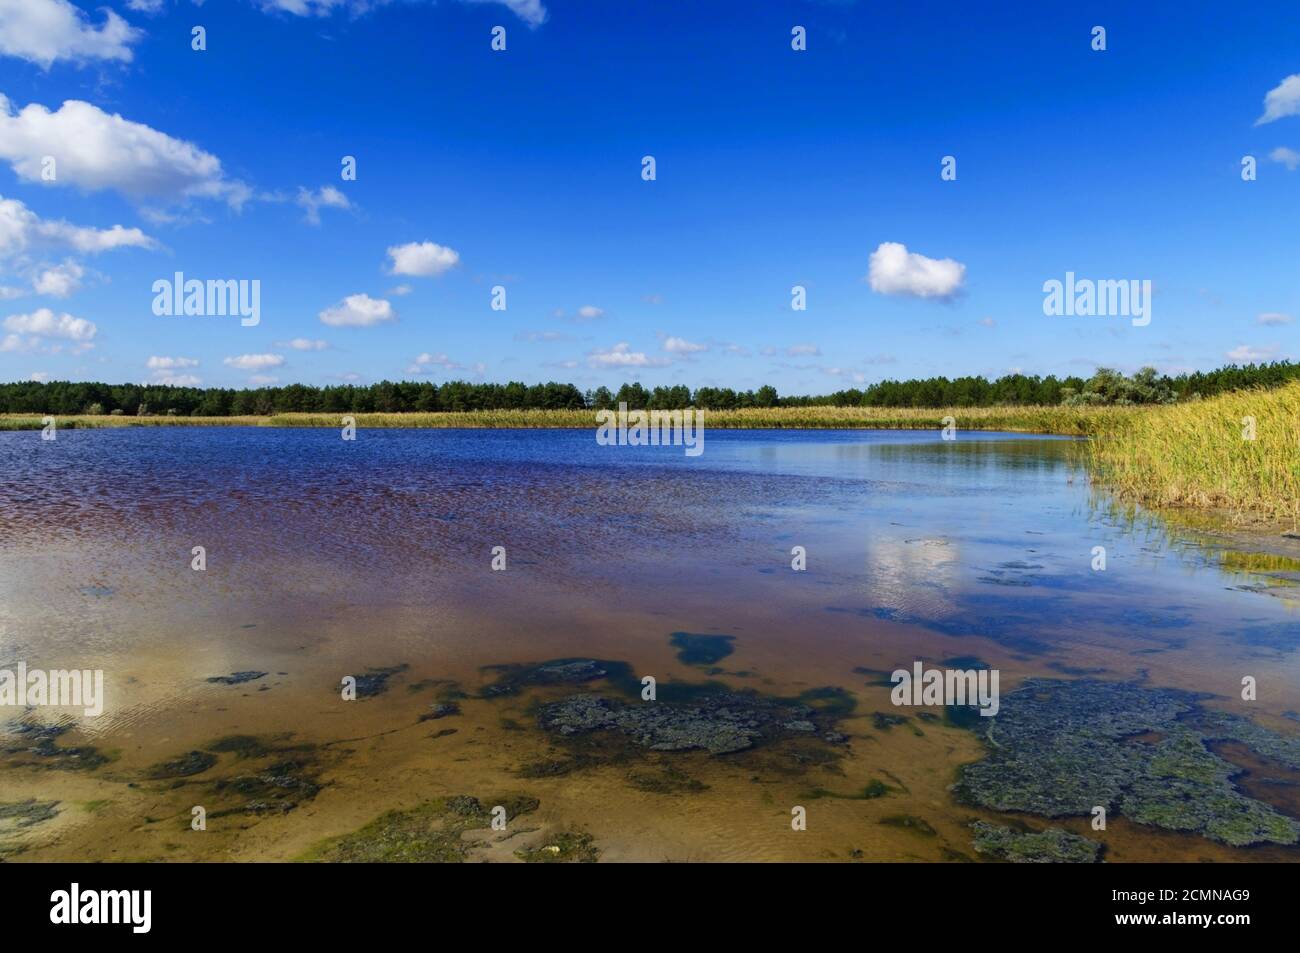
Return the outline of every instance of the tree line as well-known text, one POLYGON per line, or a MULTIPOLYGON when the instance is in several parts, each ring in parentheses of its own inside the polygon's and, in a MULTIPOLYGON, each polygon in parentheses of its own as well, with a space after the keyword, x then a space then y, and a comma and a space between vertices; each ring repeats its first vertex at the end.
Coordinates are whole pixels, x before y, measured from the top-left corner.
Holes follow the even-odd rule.
POLYGON ((961 407, 1012 405, 1139 404, 1175 403, 1248 387, 1274 387, 1300 378, 1300 363, 1279 361, 1169 376, 1147 367, 1130 376, 1104 367, 1088 378, 1010 374, 991 380, 981 376, 894 380, 817 396, 782 396, 770 385, 740 392, 730 388, 673 386, 648 388, 639 383, 624 383, 616 392, 604 387, 583 391, 572 384, 550 382, 543 384, 404 381, 318 387, 300 384, 246 389, 182 387, 154 384, 114 384, 60 381, 0 383, 0 413, 228 416, 302 412, 333 413, 381 413, 540 409, 607 409, 622 403, 637 409, 724 409, 814 406, 961 407))

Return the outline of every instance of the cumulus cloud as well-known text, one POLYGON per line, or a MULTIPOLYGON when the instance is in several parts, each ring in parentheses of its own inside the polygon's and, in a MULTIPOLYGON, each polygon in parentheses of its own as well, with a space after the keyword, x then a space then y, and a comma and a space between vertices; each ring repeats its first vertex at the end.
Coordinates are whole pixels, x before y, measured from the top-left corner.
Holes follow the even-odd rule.
POLYGON ((199 366, 199 360, 183 357, 151 356, 147 359, 146 366, 152 370, 170 370, 191 368, 199 366))
POLYGON ((48 267, 38 271, 33 280, 33 289, 36 294, 60 298, 66 298, 77 290, 85 273, 84 268, 74 260, 68 258, 62 264, 48 267))
POLYGON ((362 293, 348 296, 335 305, 320 312, 318 316, 320 321, 327 325, 337 327, 366 327, 394 320, 396 313, 390 302, 384 299, 375 299, 366 294, 362 293))
POLYGON ((467 366, 453 360, 445 353, 432 354, 426 352, 418 355, 412 363, 406 369, 406 373, 410 375, 420 375, 428 373, 437 368, 444 370, 469 370, 480 376, 486 371, 486 365, 480 362, 471 366, 467 366))
POLYGON ((786 354, 791 357, 806 356, 820 356, 821 352, 819 347, 813 344, 798 344, 790 346, 786 350, 786 354))
POLYGON ((589 366, 595 368, 638 367, 644 368, 663 367, 671 363, 667 359, 653 358, 642 352, 632 352, 627 342, 620 342, 607 349, 594 349, 588 353, 586 360, 589 366))
POLYGON ((28 314, 18 314, 7 317, 4 322, 5 328, 10 331, 73 341, 87 341, 94 338, 97 332, 97 325, 87 320, 74 317, 67 313, 57 314, 47 308, 42 308, 28 314))
POLYGON ((299 187, 296 203, 305 210, 305 219, 310 225, 320 225, 320 208, 350 209, 352 206, 345 194, 333 186, 325 186, 314 192, 305 188, 299 187))
POLYGON ((43 220, 19 200, 0 197, 0 259, 26 251, 31 246, 46 245, 70 247, 80 252, 93 254, 122 247, 155 248, 157 243, 137 228, 127 229, 117 224, 106 230, 74 225, 62 220, 43 220))
POLYGON ((47 69, 56 61, 63 60, 79 63, 94 61, 130 62, 132 58, 131 44, 137 42, 143 34, 110 9, 103 9, 104 21, 97 28, 82 11, 67 0, 0 0, 0 54, 23 59, 47 69))
POLYGON ((686 355, 704 352, 710 348, 707 344, 698 343, 676 336, 663 336, 661 345, 663 350, 669 353, 677 355, 686 355))
POLYGON ((114 190, 134 200, 153 199, 180 201, 196 198, 222 199, 236 209, 251 197, 251 190, 244 183, 225 179, 220 160, 197 146, 79 100, 67 100, 54 112, 35 102, 14 113, 9 100, 0 93, 0 158, 8 162, 21 180, 48 185, 66 185, 90 191, 114 190), (46 157, 55 158, 55 178, 48 182, 42 178, 46 157))
POLYGON ((190 374, 172 374, 164 372, 154 373, 148 383, 179 387, 196 387, 202 385, 202 379, 196 375, 190 374))
POLYGON ((884 242, 870 255, 868 280, 873 291, 887 295, 900 295, 927 298, 950 298, 960 290, 964 280, 965 265, 951 259, 934 259, 909 251, 903 243, 884 242))
POLYGON ((1264 101, 1264 112, 1256 121, 1255 125, 1265 124, 1289 116, 1300 115, 1300 74, 1292 74, 1284 79, 1266 94, 1264 101))
POLYGON ((1269 153, 1269 157, 1272 161, 1284 164, 1289 171, 1295 171, 1300 165, 1300 153, 1287 147, 1278 147, 1269 153))
POLYGON ((1279 353, 1279 345, 1273 345, 1258 347, 1243 344, 1225 353, 1225 357, 1230 361, 1237 364, 1257 363, 1273 359, 1279 353))
POLYGON ((308 339, 299 337, 285 342, 278 343, 277 346, 286 347, 294 350, 303 351, 319 351, 329 348, 329 342, 318 339, 308 339))
POLYGON ((1257 323, 1261 325, 1274 326, 1291 324, 1294 320, 1292 316, 1284 313, 1276 312, 1264 312, 1257 315, 1257 323))
POLYGON ((392 260, 388 270, 388 274, 420 277, 437 276, 455 266, 459 260, 459 254, 451 248, 430 241, 408 243, 389 247, 386 252, 392 260))
POLYGON ((242 370, 256 371, 281 366, 286 362, 283 356, 275 354, 264 353, 262 354, 247 354, 225 358, 223 363, 230 367, 242 370))
POLYGON ((9 315, 2 324, 8 333, 0 342, 0 351, 47 350, 54 353, 61 351, 64 345, 58 342, 66 341, 75 353, 94 347, 93 340, 97 333, 97 327, 93 322, 64 313, 57 314, 48 308, 41 308, 29 313, 9 315))
POLYGON ((585 305, 578 308, 576 315, 576 320, 584 322, 598 320, 606 315, 604 309, 591 305, 585 305))

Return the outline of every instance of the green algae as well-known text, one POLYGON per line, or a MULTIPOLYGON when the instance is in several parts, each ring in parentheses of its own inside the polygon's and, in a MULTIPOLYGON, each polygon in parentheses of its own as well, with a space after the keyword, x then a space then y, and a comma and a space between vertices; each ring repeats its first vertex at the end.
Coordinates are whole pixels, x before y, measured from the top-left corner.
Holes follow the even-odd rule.
POLYGON ((599 851, 594 844, 594 838, 589 834, 576 831, 565 831, 547 838, 544 844, 515 851, 515 856, 527 863, 593 863, 598 859, 599 851))
POLYGON ((1155 689, 1132 683, 1031 679, 1015 692, 1003 697, 1000 715, 977 727, 988 745, 986 759, 963 767, 954 792, 960 800, 998 811, 1027 813, 1046 817, 1089 816, 1098 805, 1141 824, 1195 834, 1236 847, 1269 842, 1286 845, 1300 842, 1300 824, 1241 792, 1232 781, 1242 770, 1209 750, 1208 741, 1235 740, 1264 755, 1294 765, 1300 753, 1296 740, 1268 730, 1238 716, 1202 709, 1203 696, 1170 689, 1155 689), (1144 736, 1150 743, 1133 743, 1144 736))
POLYGON ((189 777, 205 772, 217 763, 217 757, 211 753, 195 750, 155 765, 147 771, 145 776, 150 780, 171 779, 189 777))
POLYGON ((507 822, 537 810, 541 802, 529 795, 513 794, 484 802, 472 796, 460 795, 427 801, 413 808, 385 812, 356 831, 320 842, 298 859, 308 861, 355 863, 460 863, 465 861, 473 844, 465 840, 464 835, 470 831, 489 830, 492 822, 492 808, 499 805, 504 808, 507 822))
POLYGON ((709 789, 708 785, 688 775, 678 767, 671 764, 664 763, 654 766, 659 770, 635 770, 628 773, 627 780, 631 786, 644 792, 665 795, 698 794, 709 789))
POLYGON ((934 827, 922 818, 908 814, 898 814, 884 817, 879 820, 880 824, 905 830, 923 837, 934 837, 938 835, 934 827))
POLYGON ((28 799, 23 801, 13 802, 0 802, 0 823, 11 824, 15 829, 28 828, 52 819, 60 813, 58 809, 59 801, 39 801, 35 799, 28 799))
POLYGON ((983 821, 976 821, 971 826, 975 834, 972 846, 977 853, 1003 861, 1016 863, 1098 863, 1103 847, 1101 843, 1058 828, 1049 828, 1039 831, 994 825, 983 821))

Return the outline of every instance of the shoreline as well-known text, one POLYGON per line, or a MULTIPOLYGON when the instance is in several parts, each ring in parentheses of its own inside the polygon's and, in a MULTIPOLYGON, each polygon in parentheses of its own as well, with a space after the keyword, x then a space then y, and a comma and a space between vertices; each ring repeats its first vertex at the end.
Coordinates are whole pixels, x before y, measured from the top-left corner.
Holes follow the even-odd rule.
MULTIPOLYGON (((948 416, 955 420, 957 429, 1076 436, 1084 436, 1112 429, 1122 420, 1144 411, 1139 407, 1075 407, 1021 406, 950 408, 793 407, 703 411, 705 426, 720 429, 862 429, 867 430, 942 429, 948 416)), ((102 429, 146 426, 241 426, 323 428, 342 427, 343 417, 355 418, 357 429, 596 429, 596 409, 575 410, 498 410, 380 413, 292 413, 250 416, 211 417, 95 415, 54 415, 57 428, 102 429)), ((45 414, 0 414, 0 430, 42 430, 45 414)))

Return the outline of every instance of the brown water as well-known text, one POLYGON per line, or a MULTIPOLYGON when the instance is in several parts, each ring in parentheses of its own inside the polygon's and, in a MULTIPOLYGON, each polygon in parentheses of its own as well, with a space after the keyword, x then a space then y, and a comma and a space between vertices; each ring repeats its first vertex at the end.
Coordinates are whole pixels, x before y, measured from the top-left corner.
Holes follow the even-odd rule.
MULTIPOLYGON (((26 826, 0 819, 0 857, 12 860, 285 860, 361 827, 384 812, 462 793, 492 800, 517 791, 541 802, 504 832, 473 832, 470 856, 504 860, 575 830, 589 835, 602 860, 949 860, 972 856, 969 821, 1009 819, 955 802, 950 790, 960 766, 984 755, 977 735, 939 719, 884 726, 874 715, 898 712, 875 672, 970 657, 999 670, 1004 696, 1027 676, 1125 678, 1215 695, 1206 702, 1294 736, 1300 693, 1292 564, 1233 557, 1198 534, 1122 517, 1092 498, 1065 441, 982 433, 945 443, 929 432, 709 432, 704 456, 687 459, 678 449, 597 447, 589 431, 362 431, 354 444, 319 430, 164 428, 60 433, 52 444, 33 433, 0 433, 0 667, 103 669, 108 700, 97 718, 69 709, 9 710, 8 754, 0 755, 0 804, 57 800, 56 815, 26 826), (787 699, 830 686, 849 692, 857 707, 836 726, 848 742, 819 748, 781 742, 734 753, 604 750, 573 768, 571 745, 538 726, 537 704, 608 687, 594 682, 483 696, 502 673, 486 667, 576 657, 619 661, 667 686, 713 682, 787 699), (258 738, 258 753, 217 751, 213 765, 193 774, 153 778, 157 766, 233 734, 258 738), (15 725, 67 724, 55 750, 93 747, 106 761, 90 768, 60 754, 33 754, 15 725), (733 636, 733 653, 712 664, 686 664, 669 638, 680 631, 733 636), (310 784, 266 805, 239 785, 287 761, 310 784), (341 678, 398 666, 376 696, 342 700, 341 678), (424 721, 432 703, 456 691, 460 714, 424 721), (1259 701, 1238 700, 1244 674, 1259 679, 1259 701), (267 674, 239 685, 206 681, 245 670, 267 674), (573 769, 541 778, 527 767, 559 760, 573 769), (872 781, 888 785, 885 797, 851 798, 872 781), (207 571, 191 570, 191 547, 206 547, 207 571), (807 831, 790 829, 793 806, 807 808, 807 831), (206 831, 190 829, 195 804, 209 811, 206 831), (791 570, 793 546, 807 548, 807 571, 791 570), (1093 546, 1107 548, 1107 571, 1091 570, 1093 546), (506 547, 507 570, 492 571, 492 547, 506 547)), ((1236 848, 1115 818, 1098 834, 1080 817, 1051 823, 1105 842, 1108 860, 1296 860, 1296 847, 1236 848)), ((1218 753, 1247 770, 1240 786, 1287 814, 1296 808, 1284 775, 1227 746, 1218 753)))

